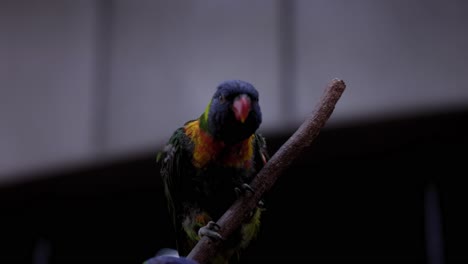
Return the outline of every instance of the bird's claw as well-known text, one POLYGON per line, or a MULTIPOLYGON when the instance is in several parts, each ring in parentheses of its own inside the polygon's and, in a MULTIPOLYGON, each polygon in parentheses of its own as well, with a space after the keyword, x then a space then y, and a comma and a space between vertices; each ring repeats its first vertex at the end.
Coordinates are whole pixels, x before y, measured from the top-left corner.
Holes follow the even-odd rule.
POLYGON ((198 235, 201 237, 206 236, 216 240, 224 240, 224 238, 217 232, 220 230, 220 226, 213 221, 209 221, 207 225, 202 227, 198 230, 198 235))
POLYGON ((258 207, 261 208, 265 208, 265 205, 263 201, 261 200, 259 200, 257 204, 258 207))
POLYGON ((254 193, 254 189, 248 184, 247 183, 243 183, 240 187, 239 189, 239 187, 235 187, 235 190, 237 197, 240 197, 242 193, 244 193, 248 191, 249 192, 254 193))
POLYGON ((254 193, 254 190, 249 184, 243 183, 241 186, 244 191, 250 191, 250 192, 254 193))

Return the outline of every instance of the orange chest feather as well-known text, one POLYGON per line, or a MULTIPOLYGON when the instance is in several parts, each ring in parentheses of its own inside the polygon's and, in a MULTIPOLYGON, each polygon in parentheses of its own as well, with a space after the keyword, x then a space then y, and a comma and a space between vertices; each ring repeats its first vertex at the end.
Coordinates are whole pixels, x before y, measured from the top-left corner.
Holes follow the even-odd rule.
POLYGON ((211 163, 220 164, 227 167, 247 168, 251 168, 253 155, 253 135, 247 139, 235 145, 229 146, 224 144, 224 142, 214 140, 210 135, 200 129, 198 120, 185 124, 185 134, 191 139, 194 144, 193 158, 192 162, 197 168, 202 168, 211 163))

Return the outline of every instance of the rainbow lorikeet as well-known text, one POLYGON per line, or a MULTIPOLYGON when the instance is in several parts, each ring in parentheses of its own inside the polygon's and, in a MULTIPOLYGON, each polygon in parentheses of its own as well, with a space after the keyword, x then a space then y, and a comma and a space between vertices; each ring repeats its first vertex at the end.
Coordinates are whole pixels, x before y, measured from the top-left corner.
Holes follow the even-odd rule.
MULTIPOLYGON (((165 189, 165 193, 175 228, 177 248, 181 256, 187 255, 201 237, 205 235, 215 239, 224 239, 216 232, 219 227, 214 223, 232 204, 239 196, 248 191, 253 191, 248 184, 267 161, 268 155, 265 141, 262 135, 256 132, 262 121, 262 116, 259 104, 259 94, 252 84, 238 80, 222 82, 218 87, 207 107, 198 119, 189 121, 175 131, 164 148, 158 155, 158 161, 161 165, 161 174, 165 189)), ((249 243, 256 235, 259 229, 262 207, 260 203, 240 228, 225 241, 217 256, 213 259, 213 263, 226 263, 230 260, 238 260, 239 252, 247 247, 249 243)))

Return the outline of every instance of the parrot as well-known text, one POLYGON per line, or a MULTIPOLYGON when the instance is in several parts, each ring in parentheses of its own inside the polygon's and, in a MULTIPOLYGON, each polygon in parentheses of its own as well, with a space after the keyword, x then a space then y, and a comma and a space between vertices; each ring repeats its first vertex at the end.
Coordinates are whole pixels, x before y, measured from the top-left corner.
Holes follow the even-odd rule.
POLYGON ((255 191, 249 184, 253 178, 267 162, 269 158, 265 137, 257 131, 262 121, 262 115, 259 103, 259 93, 251 83, 240 80, 227 80, 219 84, 204 111, 198 118, 186 122, 180 127, 175 130, 162 150, 157 154, 157 161, 160 165, 160 173, 164 187, 164 191, 176 237, 176 248, 181 256, 186 256, 200 239, 203 235, 213 239, 224 240, 220 250, 212 260, 211 264, 238 262, 242 251, 256 238, 260 228, 260 217, 265 208, 262 199, 241 225, 229 238, 225 239, 218 232, 220 227, 215 223, 240 195, 255 191))

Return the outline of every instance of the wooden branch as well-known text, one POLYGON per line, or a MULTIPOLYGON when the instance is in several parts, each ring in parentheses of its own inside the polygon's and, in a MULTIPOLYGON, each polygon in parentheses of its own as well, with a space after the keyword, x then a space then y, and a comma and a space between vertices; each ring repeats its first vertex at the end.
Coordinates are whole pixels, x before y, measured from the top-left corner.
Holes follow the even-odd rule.
MULTIPOLYGON (((241 196, 224 214, 216 223, 221 227, 219 232, 224 238, 228 238, 240 225, 257 205, 262 196, 266 191, 270 190, 280 175, 299 157, 303 154, 317 136, 334 110, 335 106, 345 89, 346 85, 342 80, 334 79, 328 86, 325 91, 315 110, 289 139, 282 146, 271 158, 268 162, 252 181, 251 187, 256 191, 249 195, 241 196)), ((215 241, 207 237, 203 237, 191 251, 187 257, 201 263, 206 263, 209 259, 215 255, 217 249, 223 241, 215 241)))

